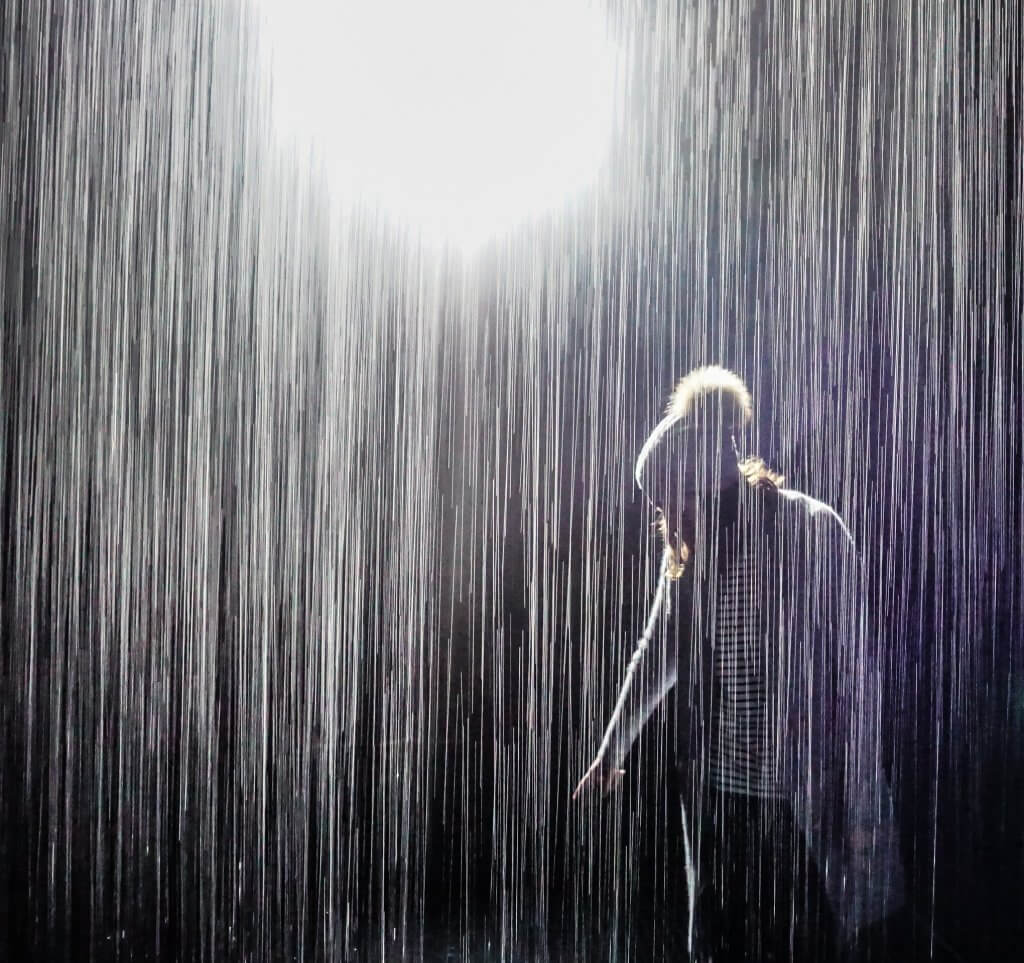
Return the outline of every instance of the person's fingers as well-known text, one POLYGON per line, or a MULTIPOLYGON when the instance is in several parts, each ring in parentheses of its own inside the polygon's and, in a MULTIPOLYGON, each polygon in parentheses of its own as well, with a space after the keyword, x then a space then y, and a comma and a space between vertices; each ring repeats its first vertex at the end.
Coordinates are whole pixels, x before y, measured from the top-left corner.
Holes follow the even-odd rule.
POLYGON ((602 768, 601 760, 595 760, 578 783, 572 794, 571 799, 575 801, 589 782, 595 777, 603 796, 618 786, 625 774, 625 770, 617 768, 602 768))
POLYGON ((589 769, 579 781, 572 795, 572 799, 576 800, 590 777, 593 769, 589 769))
POLYGON ((578 783, 572 795, 572 799, 575 800, 588 782, 593 776, 596 770, 599 766, 599 761, 595 760, 590 766, 578 783))

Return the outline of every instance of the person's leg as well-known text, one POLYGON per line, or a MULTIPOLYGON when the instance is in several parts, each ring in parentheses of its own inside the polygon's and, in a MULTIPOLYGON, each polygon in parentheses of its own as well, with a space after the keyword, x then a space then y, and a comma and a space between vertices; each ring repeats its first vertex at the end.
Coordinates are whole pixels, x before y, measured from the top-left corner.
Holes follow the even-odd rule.
POLYGON ((690 958, 693 963, 708 963, 722 959, 720 905, 717 889, 717 865, 719 861, 720 834, 718 828, 720 818, 708 797, 703 797, 697 806, 691 808, 692 817, 687 828, 688 870, 690 958))
POLYGON ((691 842, 697 854, 697 877, 694 930, 695 959, 727 963, 757 959, 766 963, 829 963, 836 958, 835 931, 823 887, 787 805, 774 801, 712 791, 701 810, 699 831, 691 842))
POLYGON ((748 960, 748 882, 746 857, 753 844, 746 838, 750 827, 742 798, 711 791, 706 796, 700 809, 693 842, 696 858, 697 873, 694 906, 694 959, 701 962, 738 963, 748 960))
POLYGON ((762 902, 771 902, 778 908, 765 932, 770 951, 764 959, 785 960, 794 963, 829 963, 839 958, 837 932, 823 883, 787 803, 775 803, 770 810, 770 824, 766 829, 764 854, 774 867, 771 877, 771 891, 762 894, 762 902))

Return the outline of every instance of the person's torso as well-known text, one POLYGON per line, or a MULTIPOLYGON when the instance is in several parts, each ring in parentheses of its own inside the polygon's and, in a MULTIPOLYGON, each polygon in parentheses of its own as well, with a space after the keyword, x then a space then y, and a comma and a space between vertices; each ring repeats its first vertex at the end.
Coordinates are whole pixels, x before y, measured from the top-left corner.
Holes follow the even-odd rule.
POLYGON ((682 764, 697 767, 701 779, 720 791, 769 798, 784 798, 789 788, 785 767, 787 730, 782 721, 789 672, 781 615, 784 609, 785 580, 781 577, 776 525, 776 499, 773 493, 744 491, 735 520, 721 531, 716 544, 706 551, 694 553, 686 576, 683 622, 678 640, 680 665, 684 665, 687 691, 679 695, 682 764))
POLYGON ((773 581, 760 527, 750 530, 734 525, 722 541, 712 591, 708 593, 708 607, 712 607, 706 633, 711 668, 709 781, 721 791, 768 798, 783 795, 779 771, 778 724, 771 711, 780 682, 779 646, 773 637, 768 587, 773 581))

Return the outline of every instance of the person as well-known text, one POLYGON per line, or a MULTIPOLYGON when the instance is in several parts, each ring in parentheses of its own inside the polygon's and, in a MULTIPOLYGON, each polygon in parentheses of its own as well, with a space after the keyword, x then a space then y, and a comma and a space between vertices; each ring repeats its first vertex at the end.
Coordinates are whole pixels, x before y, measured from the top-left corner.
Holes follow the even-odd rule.
POLYGON ((645 443, 636 461, 635 481, 654 505, 663 547, 657 593, 595 760, 577 785, 573 799, 593 790, 610 791, 623 779, 623 762, 646 721, 675 685, 688 903, 687 940, 691 958, 702 960, 822 961, 849 958, 861 935, 893 913, 903 902, 903 883, 892 801, 881 763, 879 659, 865 630, 861 562, 846 524, 830 506, 790 488, 757 457, 739 458, 738 442, 752 418, 752 399, 741 378, 720 366, 691 370, 674 389, 666 414, 645 443))

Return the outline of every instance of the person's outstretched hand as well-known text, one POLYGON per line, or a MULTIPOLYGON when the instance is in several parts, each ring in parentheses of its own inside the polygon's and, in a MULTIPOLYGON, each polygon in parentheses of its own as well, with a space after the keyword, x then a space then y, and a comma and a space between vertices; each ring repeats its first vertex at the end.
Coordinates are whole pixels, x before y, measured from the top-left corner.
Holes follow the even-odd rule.
POLYGON ((572 796, 573 800, 577 799, 582 793, 593 790, 595 787, 600 790, 602 796, 606 795, 618 787, 626 771, 610 765, 601 758, 596 758, 575 788, 572 796))

